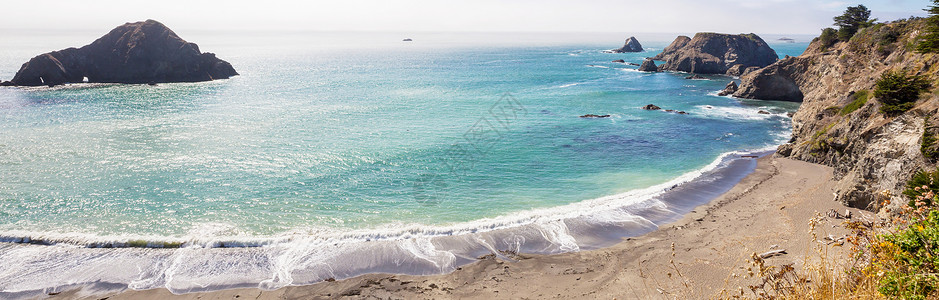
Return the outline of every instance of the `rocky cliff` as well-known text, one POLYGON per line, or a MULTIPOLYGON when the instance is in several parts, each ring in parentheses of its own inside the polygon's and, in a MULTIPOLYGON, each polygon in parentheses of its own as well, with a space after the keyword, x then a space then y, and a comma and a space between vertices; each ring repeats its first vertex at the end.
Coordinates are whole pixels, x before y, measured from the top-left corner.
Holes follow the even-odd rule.
POLYGON ((740 34, 736 35, 715 33, 697 33, 694 37, 680 36, 653 59, 666 62, 661 66, 661 70, 678 71, 706 74, 720 74, 739 75, 751 67, 763 68, 773 63, 778 59, 776 52, 767 45, 765 41, 755 34, 740 34))
POLYGON ((86 77, 88 82, 107 83, 147 83, 207 81, 217 79, 225 79, 238 74, 229 63, 217 58, 213 53, 201 53, 197 45, 186 41, 177 36, 174 32, 159 22, 152 20, 141 22, 127 23, 112 30, 107 34, 88 45, 78 48, 69 48, 39 55, 31 59, 22 66, 11 81, 6 82, 2 85, 29 86, 52 85, 80 82, 86 77))
POLYGON ((630 37, 625 42, 624 46, 618 49, 609 50, 606 52, 615 53, 621 53, 638 52, 642 52, 643 50, 642 46, 639 42, 635 37, 630 37))
POLYGON ((905 203, 899 193, 904 190, 905 183, 916 171, 936 166, 921 151, 923 137, 937 135, 939 100, 936 91, 939 68, 939 55, 916 53, 912 50, 924 27, 922 19, 881 24, 863 29, 847 42, 840 42, 826 47, 816 38, 802 55, 781 60, 767 67, 743 76, 739 90, 733 95, 745 98, 802 101, 802 105, 793 117, 793 135, 790 142, 779 147, 776 155, 832 166, 837 183, 837 199, 854 207, 877 210, 881 201, 892 197, 892 205, 905 203), (879 111, 881 104, 873 95, 875 83, 881 74, 890 70, 928 76, 933 84, 933 92, 922 95, 914 108, 900 115, 888 116, 879 111))

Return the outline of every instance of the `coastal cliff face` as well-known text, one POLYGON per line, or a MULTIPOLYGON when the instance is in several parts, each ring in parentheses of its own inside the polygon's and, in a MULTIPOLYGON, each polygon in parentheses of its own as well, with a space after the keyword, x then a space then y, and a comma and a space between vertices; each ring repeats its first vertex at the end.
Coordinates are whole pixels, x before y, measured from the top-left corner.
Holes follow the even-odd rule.
POLYGON ((148 20, 143 22, 127 23, 112 30, 107 34, 88 45, 78 48, 69 48, 39 55, 31 59, 21 67, 12 80, 3 85, 27 86, 54 85, 81 82, 87 76, 88 82, 109 83, 193 82, 229 78, 238 74, 229 63, 217 58, 213 53, 201 53, 197 45, 183 40, 163 24, 153 20, 148 20))
POLYGON ((685 36, 679 36, 659 54, 652 59, 667 62, 661 66, 661 70, 687 72, 705 74, 725 74, 737 76, 749 70, 765 67, 775 62, 778 58, 776 52, 767 45, 765 41, 755 34, 741 34, 737 35, 713 33, 698 33, 692 38, 685 36))
POLYGON ((838 181, 836 199, 853 207, 874 210, 880 209, 879 203, 891 197, 892 206, 905 203, 900 193, 915 172, 935 166, 922 153, 921 148, 924 132, 929 128, 928 136, 937 136, 935 126, 939 125, 939 99, 935 92, 939 55, 914 53, 913 46, 925 27, 921 19, 881 24, 863 29, 847 42, 842 42, 826 47, 816 38, 802 56, 787 58, 742 77, 742 84, 734 96, 745 98, 802 101, 802 105, 793 117, 793 136, 790 142, 779 147, 777 155, 834 167, 834 177, 838 181), (883 73, 892 70, 927 76, 933 84, 932 92, 923 94, 914 108, 899 115, 889 116, 880 112, 881 104, 873 95, 875 83, 883 73))

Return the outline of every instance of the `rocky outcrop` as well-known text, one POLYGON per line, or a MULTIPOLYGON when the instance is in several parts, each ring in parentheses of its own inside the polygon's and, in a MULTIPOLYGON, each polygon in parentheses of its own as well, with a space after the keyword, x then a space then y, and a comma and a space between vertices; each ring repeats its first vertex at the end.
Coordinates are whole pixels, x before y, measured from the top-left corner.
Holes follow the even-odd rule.
POLYGON ((606 52, 613 53, 621 53, 640 52, 644 51, 641 44, 639 42, 635 37, 630 37, 625 42, 624 46, 618 49, 609 50, 606 52))
POLYGON ((907 181, 919 170, 935 168, 935 163, 926 158, 921 151, 923 136, 939 137, 939 132, 926 130, 939 124, 939 97, 934 93, 923 94, 913 109, 899 115, 889 116, 879 112, 881 104, 872 92, 879 75, 889 70, 900 70, 907 73, 928 76, 934 80, 939 77, 939 55, 914 53, 907 45, 913 44, 924 31, 924 20, 911 20, 873 26, 859 31, 849 42, 840 42, 826 48, 816 39, 802 55, 786 59, 742 77, 740 88, 734 95, 738 97, 761 99, 802 101, 800 108, 792 117, 793 135, 790 142, 779 147, 776 155, 832 166, 837 182, 835 199, 848 205, 877 211, 887 198, 891 204, 883 212, 894 210, 896 206, 907 202, 901 194, 907 181))
POLYGON ((154 20, 148 20, 143 22, 127 23, 112 30, 107 34, 88 45, 78 48, 69 48, 39 55, 31 59, 22 66, 11 81, 3 83, 7 85, 26 86, 55 85, 82 82, 85 77, 88 82, 105 83, 150 83, 207 81, 217 79, 226 79, 238 74, 230 64, 211 53, 202 53, 196 44, 185 41, 164 25, 154 20))
POLYGON ((650 59, 645 59, 642 64, 639 66, 638 71, 649 72, 656 72, 659 70, 654 61, 650 59))
POLYGON ((725 96, 730 95, 736 92, 738 88, 738 86, 735 81, 730 81, 721 92, 718 93, 719 96, 725 96))
POLYGON ((667 61, 661 66, 661 70, 678 71, 705 74, 728 74, 728 70, 734 69, 734 73, 742 73, 747 67, 765 67, 775 62, 778 58, 776 52, 771 48, 756 34, 741 34, 737 35, 713 33, 698 33, 692 39, 681 35, 653 59, 667 61))
POLYGON ((649 104, 642 107, 641 108, 641 109, 648 110, 658 110, 662 109, 660 107, 653 104, 649 104))

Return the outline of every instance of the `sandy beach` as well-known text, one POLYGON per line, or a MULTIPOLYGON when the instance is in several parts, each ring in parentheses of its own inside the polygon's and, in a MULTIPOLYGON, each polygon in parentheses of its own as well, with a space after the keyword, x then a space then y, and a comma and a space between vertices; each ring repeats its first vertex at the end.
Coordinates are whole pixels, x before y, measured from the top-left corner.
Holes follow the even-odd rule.
MULTIPOLYGON (((103 295, 81 290, 74 290, 51 296, 51 299, 213 299, 308 299, 345 298, 416 299, 532 299, 555 298, 641 299, 660 298, 711 298, 741 292, 750 293, 746 286, 757 282, 746 276, 747 259, 754 253, 783 249, 787 254, 766 259, 770 265, 794 264, 798 269, 823 243, 812 241, 809 225, 811 219, 832 209, 843 213, 847 208, 833 201, 832 169, 824 166, 771 156, 759 158, 757 168, 730 191, 675 222, 643 236, 627 239, 609 248, 554 255, 519 255, 508 260, 490 255, 448 274, 428 276, 369 274, 349 279, 304 286, 293 286, 271 291, 255 289, 236 289, 205 293, 174 295, 163 289, 124 292, 103 295)), ((839 225, 843 220, 824 217, 815 230, 819 239, 826 236, 841 236, 845 232, 839 225)), ((842 247, 828 247, 830 255, 838 255, 842 247)), ((869 217, 869 214, 851 209, 855 217, 869 217)))

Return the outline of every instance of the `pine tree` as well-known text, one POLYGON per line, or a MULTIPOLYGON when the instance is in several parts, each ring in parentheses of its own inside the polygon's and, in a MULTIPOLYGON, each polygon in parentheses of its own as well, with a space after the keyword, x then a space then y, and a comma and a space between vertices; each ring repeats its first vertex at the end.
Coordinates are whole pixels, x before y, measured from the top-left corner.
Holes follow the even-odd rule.
POLYGON ((876 21, 876 19, 870 20, 871 11, 866 6, 862 5, 859 5, 854 7, 848 7, 843 15, 834 17, 835 25, 839 27, 839 39, 843 41, 848 41, 856 32, 862 28, 870 26, 876 21))

